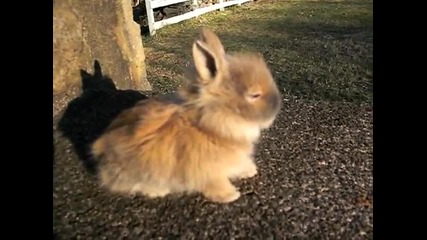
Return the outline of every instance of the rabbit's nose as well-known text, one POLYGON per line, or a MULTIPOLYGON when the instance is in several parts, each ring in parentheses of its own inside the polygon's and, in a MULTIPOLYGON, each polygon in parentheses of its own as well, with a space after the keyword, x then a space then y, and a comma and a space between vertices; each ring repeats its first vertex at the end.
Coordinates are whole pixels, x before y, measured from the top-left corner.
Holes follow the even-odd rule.
POLYGON ((270 106, 270 108, 273 112, 273 115, 277 113, 276 112, 280 109, 281 100, 280 102, 280 96, 277 92, 277 94, 271 94, 267 99, 268 106, 270 106))

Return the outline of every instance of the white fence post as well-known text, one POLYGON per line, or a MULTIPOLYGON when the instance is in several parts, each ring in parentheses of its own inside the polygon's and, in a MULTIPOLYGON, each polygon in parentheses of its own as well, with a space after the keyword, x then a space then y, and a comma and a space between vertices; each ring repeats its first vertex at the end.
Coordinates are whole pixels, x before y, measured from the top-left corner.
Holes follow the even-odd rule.
MULTIPOLYGON (((223 0, 218 0, 220 5, 223 5, 223 0)), ((223 7, 218 10, 223 11, 224 11, 224 7, 223 7)))
POLYGON ((148 24, 149 30, 150 35, 154 35, 156 30, 154 26, 155 18, 154 19, 154 14, 153 10, 151 6, 151 1, 153 0, 145 0, 146 11, 148 24))

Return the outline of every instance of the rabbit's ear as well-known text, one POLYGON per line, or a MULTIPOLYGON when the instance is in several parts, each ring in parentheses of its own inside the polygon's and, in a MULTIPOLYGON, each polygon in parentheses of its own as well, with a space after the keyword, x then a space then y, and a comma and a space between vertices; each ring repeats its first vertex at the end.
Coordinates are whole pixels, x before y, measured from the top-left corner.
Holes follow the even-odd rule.
POLYGON ((193 54, 194 64, 198 74, 202 81, 206 82, 211 80, 216 77, 219 71, 221 71, 224 66, 225 62, 225 51, 222 44, 219 39, 217 35, 211 31, 207 29, 203 28, 200 33, 199 39, 194 42, 192 52, 193 54))

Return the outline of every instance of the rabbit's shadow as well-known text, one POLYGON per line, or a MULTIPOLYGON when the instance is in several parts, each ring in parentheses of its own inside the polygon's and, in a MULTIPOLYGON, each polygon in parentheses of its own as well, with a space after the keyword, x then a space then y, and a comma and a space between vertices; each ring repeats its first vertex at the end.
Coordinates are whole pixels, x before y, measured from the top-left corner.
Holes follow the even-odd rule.
POLYGON ((99 62, 95 60, 94 69, 94 74, 92 75, 81 69, 82 87, 83 91, 81 95, 70 102, 58 124, 60 130, 64 136, 70 140, 79 158, 90 173, 96 173, 97 169, 96 163, 91 156, 90 149, 91 144, 99 137, 117 115, 122 111, 133 106, 139 101, 149 97, 138 91, 130 90, 118 90, 111 78, 107 76, 103 76, 99 62))

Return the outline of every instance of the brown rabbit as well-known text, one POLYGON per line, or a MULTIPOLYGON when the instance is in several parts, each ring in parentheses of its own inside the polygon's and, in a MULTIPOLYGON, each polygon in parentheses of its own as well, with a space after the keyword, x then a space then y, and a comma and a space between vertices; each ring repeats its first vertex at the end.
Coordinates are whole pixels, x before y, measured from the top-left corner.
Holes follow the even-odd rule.
POLYGON ((151 197, 161 197, 171 193, 197 192, 214 202, 231 202, 239 198, 240 194, 230 180, 235 179, 252 177, 258 173, 253 158, 254 145, 259 138, 261 130, 270 127, 281 108, 281 97, 271 74, 263 58, 256 54, 226 54, 218 37, 210 30, 203 28, 200 33, 199 39, 194 42, 192 49, 194 68, 187 84, 172 98, 153 98, 142 101, 132 108, 124 111, 115 119, 104 134, 94 143, 92 150, 94 157, 99 160, 99 176, 102 185, 114 192, 141 194, 151 197))

